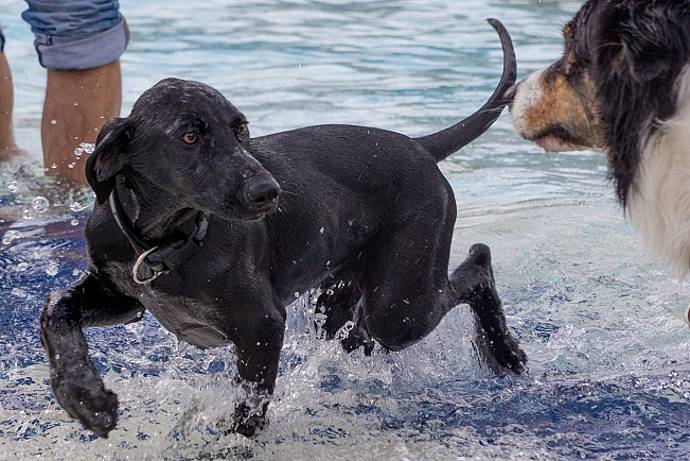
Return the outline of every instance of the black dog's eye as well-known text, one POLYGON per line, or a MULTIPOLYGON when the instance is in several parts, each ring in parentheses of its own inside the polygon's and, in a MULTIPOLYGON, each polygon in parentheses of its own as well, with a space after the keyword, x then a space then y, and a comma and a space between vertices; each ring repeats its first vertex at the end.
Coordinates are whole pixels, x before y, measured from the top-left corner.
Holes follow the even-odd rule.
POLYGON ((237 137, 241 139, 245 139, 249 134, 248 125, 247 123, 243 123, 239 125, 235 129, 237 137))
POLYGON ((193 132, 188 132, 183 135, 182 139, 185 143, 190 144, 195 144, 198 140, 199 138, 197 134, 193 132))

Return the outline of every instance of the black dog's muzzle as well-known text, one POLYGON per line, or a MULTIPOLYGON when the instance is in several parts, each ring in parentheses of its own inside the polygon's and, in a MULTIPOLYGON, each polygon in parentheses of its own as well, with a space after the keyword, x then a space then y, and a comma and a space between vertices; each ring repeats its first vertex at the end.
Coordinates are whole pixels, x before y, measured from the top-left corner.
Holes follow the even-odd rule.
POLYGON ((274 200, 279 196, 280 188, 276 181, 271 178, 258 178, 249 183, 245 190, 245 198, 247 202, 253 206, 262 207, 274 200))
POLYGON ((263 171, 247 179, 236 195, 236 199, 249 213, 260 215, 267 214, 275 209, 282 191, 276 180, 268 172, 263 171))

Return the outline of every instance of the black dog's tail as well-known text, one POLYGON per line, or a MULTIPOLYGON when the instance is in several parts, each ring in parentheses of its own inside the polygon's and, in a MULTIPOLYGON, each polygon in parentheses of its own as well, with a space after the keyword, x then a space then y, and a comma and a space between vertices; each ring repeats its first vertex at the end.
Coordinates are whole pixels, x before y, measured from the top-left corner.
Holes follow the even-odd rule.
POLYGON ((487 21, 497 31, 501 41, 504 59, 502 75, 499 83, 489 100, 475 113, 455 125, 434 134, 415 139, 439 161, 443 160, 480 136, 497 120, 503 108, 510 100, 506 93, 513 87, 516 81, 517 67, 512 41, 509 34, 501 22, 492 18, 487 21))

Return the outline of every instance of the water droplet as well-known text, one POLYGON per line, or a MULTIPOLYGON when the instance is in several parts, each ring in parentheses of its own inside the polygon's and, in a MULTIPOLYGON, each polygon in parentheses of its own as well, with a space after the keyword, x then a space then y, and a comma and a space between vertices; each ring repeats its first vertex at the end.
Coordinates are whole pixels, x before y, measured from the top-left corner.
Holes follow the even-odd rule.
POLYGON ((51 125, 55 125, 57 124, 57 120, 54 119, 50 121, 51 125))
POLYGON ((83 204, 77 201, 75 201, 70 204, 69 209, 73 212, 78 212, 84 210, 87 206, 87 204, 83 204))
POLYGON ((54 260, 50 260, 45 270, 45 272, 48 276, 52 277, 56 276, 59 270, 59 264, 58 262, 54 260))
POLYGON ((17 189, 17 185, 16 181, 10 181, 7 186, 8 190, 11 192, 15 192, 17 189))
POLYGON ((57 354, 54 356, 55 360, 59 360, 60 358, 60 354, 57 354))
POLYGON ((57 164, 53 162, 50 167, 52 169, 57 169, 57 164))
POLYGON ((4 245, 8 245, 9 244, 13 241, 21 238, 22 237, 22 233, 16 230, 8 230, 3 236, 2 240, 2 244, 4 245))
POLYGON ((20 288, 14 288, 11 290, 11 294, 16 297, 21 298, 26 298, 28 297, 28 293, 24 290, 20 288))
POLYGON ((75 167, 75 163, 73 162, 70 163, 66 166, 71 169, 73 169, 75 167))
POLYGON ((295 298, 299 298, 300 297, 300 293, 299 292, 295 292, 294 295, 295 298))
POLYGON ((354 329, 355 325, 353 321, 348 320, 336 333, 335 335, 335 339, 340 341, 344 340, 348 338, 351 331, 354 329))
POLYGON ((79 224, 79 220, 75 218, 70 221, 70 225, 75 226, 77 226, 79 224))
POLYGON ((95 144, 91 143, 81 143, 75 148, 74 153, 74 155, 79 158, 80 157, 84 154, 92 154, 95 148, 95 144))
POLYGON ((326 339, 326 331, 322 328, 325 324, 327 319, 327 315, 322 313, 316 313, 313 318, 316 328, 316 339, 326 339))
POLYGON ((29 269, 29 263, 27 262, 19 262, 15 267, 15 271, 18 272, 24 272, 29 269))
POLYGON ((319 231, 321 235, 322 234, 323 234, 325 230, 324 226, 323 228, 322 226, 319 231))
POLYGON ((42 196, 37 196, 33 198, 32 203, 32 208, 38 212, 39 213, 44 213, 48 208, 49 207, 49 203, 48 199, 42 196))

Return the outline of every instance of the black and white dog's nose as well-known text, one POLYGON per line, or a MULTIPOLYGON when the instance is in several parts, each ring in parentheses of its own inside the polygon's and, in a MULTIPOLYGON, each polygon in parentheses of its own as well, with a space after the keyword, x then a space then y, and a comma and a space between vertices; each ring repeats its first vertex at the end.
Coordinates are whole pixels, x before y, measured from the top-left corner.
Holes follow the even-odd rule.
POLYGON ((256 179, 248 185, 245 191, 247 202, 252 205, 259 206, 266 204, 277 198, 280 192, 280 188, 274 180, 270 179, 256 179))
POLYGON ((517 92, 518 87, 520 83, 520 82, 510 87, 504 92, 503 97, 508 102, 512 103, 513 100, 517 92))

